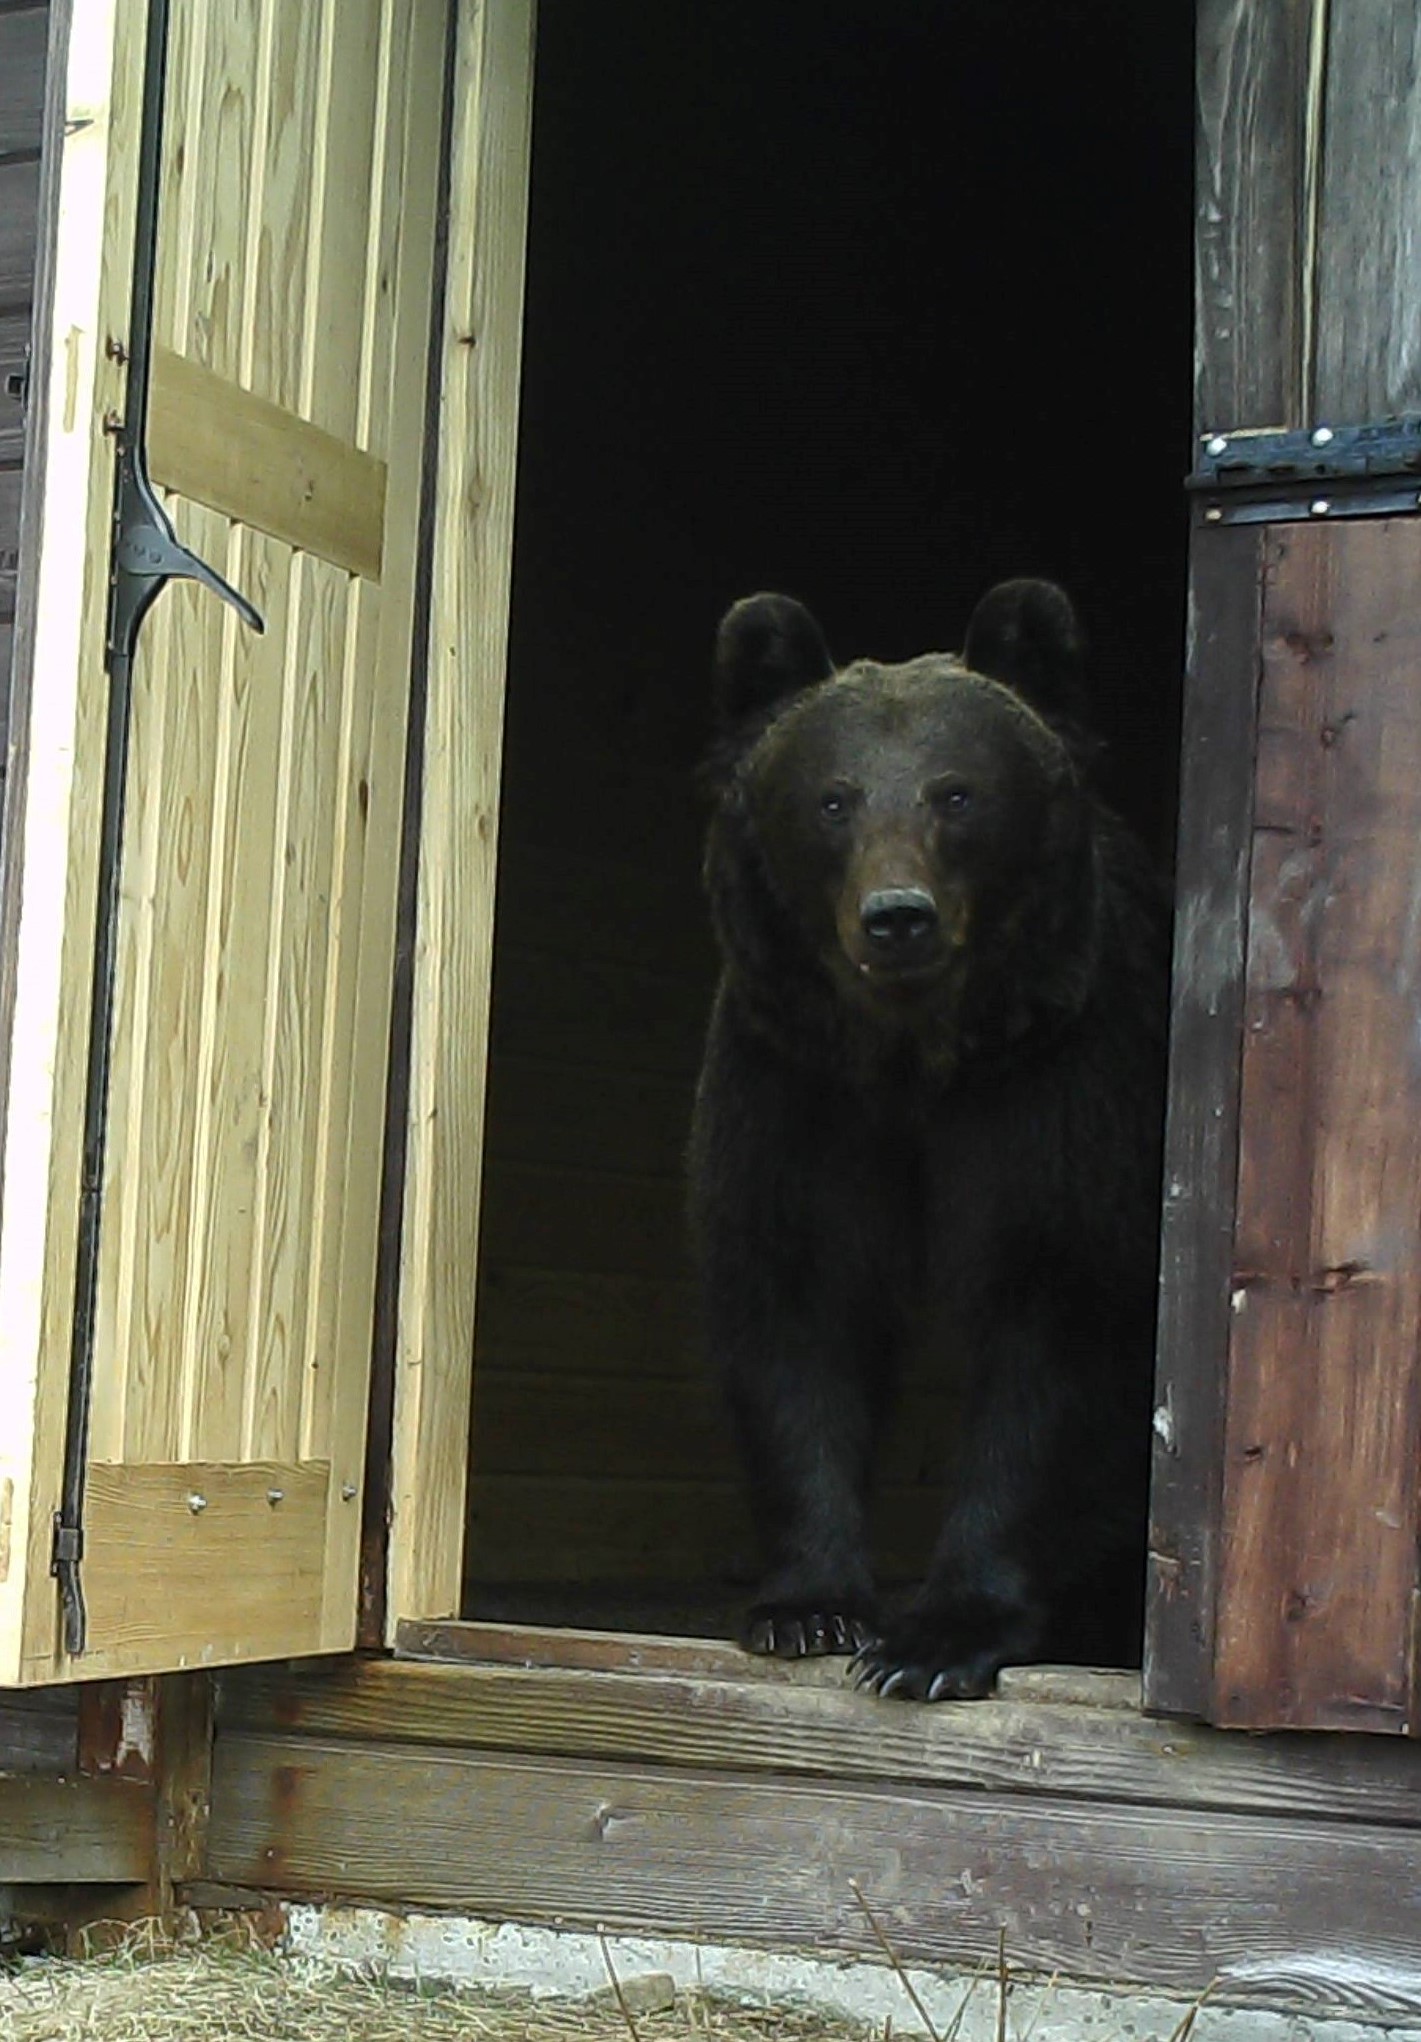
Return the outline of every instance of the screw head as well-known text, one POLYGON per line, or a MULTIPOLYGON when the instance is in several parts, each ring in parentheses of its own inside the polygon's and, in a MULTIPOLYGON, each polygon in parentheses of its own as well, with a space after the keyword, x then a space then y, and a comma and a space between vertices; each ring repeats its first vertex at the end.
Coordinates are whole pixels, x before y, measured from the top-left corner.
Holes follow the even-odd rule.
POLYGON ((1312 501, 1309 506, 1310 516, 1321 517, 1328 515, 1332 508, 1330 500, 1320 497, 1312 501))
POLYGON ((1313 430, 1311 437, 1311 443, 1316 447, 1324 447, 1330 444, 1335 437, 1333 429, 1325 425, 1320 425, 1313 430))
POLYGON ((1219 434, 1212 434, 1205 441, 1206 451, 1212 456, 1219 456, 1226 452, 1229 444, 1226 436, 1219 434))
POLYGON ((207 1508, 207 1501, 206 1497, 196 1492, 191 1492, 187 1498, 187 1504, 190 1511, 193 1515, 198 1515, 207 1508))
POLYGON ((274 1508, 284 1500, 284 1490, 273 1487, 267 1491, 267 1503, 274 1508))
POLYGON ((1216 505, 1211 505, 1204 511, 1205 522, 1218 523, 1222 522, 1224 514, 1222 508, 1216 505))
POLYGON ((348 1481, 342 1484, 341 1491, 342 1500, 348 1502, 355 1499, 357 1492, 357 1488, 355 1484, 348 1481))

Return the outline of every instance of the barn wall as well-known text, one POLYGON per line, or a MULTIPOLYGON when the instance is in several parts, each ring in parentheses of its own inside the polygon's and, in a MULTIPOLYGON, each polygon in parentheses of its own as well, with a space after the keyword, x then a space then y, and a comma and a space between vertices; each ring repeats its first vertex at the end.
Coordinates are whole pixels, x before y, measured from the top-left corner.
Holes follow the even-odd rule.
POLYGON ((40 152, 49 10, 47 2, 0 11, 0 793, 7 759, 9 683, 15 602, 23 454, 24 413, 21 399, 8 389, 10 379, 24 372, 30 339, 36 256, 40 152))

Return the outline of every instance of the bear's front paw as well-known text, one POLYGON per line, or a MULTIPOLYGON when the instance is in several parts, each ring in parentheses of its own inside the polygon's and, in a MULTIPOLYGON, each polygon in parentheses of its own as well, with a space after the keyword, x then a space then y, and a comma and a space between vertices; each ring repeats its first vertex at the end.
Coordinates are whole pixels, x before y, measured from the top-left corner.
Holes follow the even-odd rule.
POLYGON ((820 1604, 769 1602, 754 1605, 748 1612, 742 1627, 740 1643, 750 1653, 788 1658, 852 1654, 871 1648, 877 1634, 873 1623, 861 1613, 845 1607, 835 1607, 826 1599, 820 1604))
POLYGON ((1037 1643, 1038 1626, 1026 1611, 980 1596, 967 1596, 915 1611, 889 1626, 885 1637, 858 1651, 849 1670, 857 1686, 880 1696, 929 1701, 981 1698, 991 1693, 1001 1666, 1026 1660, 1037 1643))

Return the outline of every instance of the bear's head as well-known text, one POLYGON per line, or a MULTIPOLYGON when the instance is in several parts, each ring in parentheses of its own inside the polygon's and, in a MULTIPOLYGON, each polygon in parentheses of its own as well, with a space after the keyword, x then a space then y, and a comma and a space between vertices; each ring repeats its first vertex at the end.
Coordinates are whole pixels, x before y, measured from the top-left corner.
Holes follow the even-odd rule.
POLYGON ((964 1051, 1016 1041, 1040 1019, 1078 1009, 1089 981, 1094 949, 1093 797, 1080 730, 1082 640, 1070 601, 1051 583, 1014 580, 991 590, 973 615, 962 655, 928 654, 896 666, 861 660, 836 671, 814 618, 790 597, 758 594, 735 605, 719 627, 714 677, 719 795, 708 844, 707 877, 720 944, 742 1004, 766 1027, 807 1051, 825 1034, 916 1039, 931 1062, 952 1065, 964 1051))

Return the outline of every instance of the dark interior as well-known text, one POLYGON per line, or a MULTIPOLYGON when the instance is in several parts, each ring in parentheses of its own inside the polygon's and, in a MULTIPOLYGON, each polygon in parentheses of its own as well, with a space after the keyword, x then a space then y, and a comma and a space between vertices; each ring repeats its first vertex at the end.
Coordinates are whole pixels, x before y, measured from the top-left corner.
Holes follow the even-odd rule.
MULTIPOLYGON (((972 602, 997 577, 1027 572, 1058 578, 1075 596, 1089 634, 1112 797, 1167 860, 1172 844, 1185 578, 1183 475, 1189 459, 1192 9, 1105 0, 723 0, 701 9, 648 0, 549 0, 540 12, 520 458, 471 1468, 466 1615, 649 1629, 722 1631, 753 1563, 727 1440, 694 1344, 681 1223, 680 1156, 714 963, 699 888, 694 768, 706 738, 708 649, 719 614, 741 593, 781 587, 814 608, 839 659, 959 645, 972 602)), ((882 1558, 890 1577, 921 1561, 936 1513, 940 1400, 928 1382, 911 1385, 882 1469, 882 1558)))

